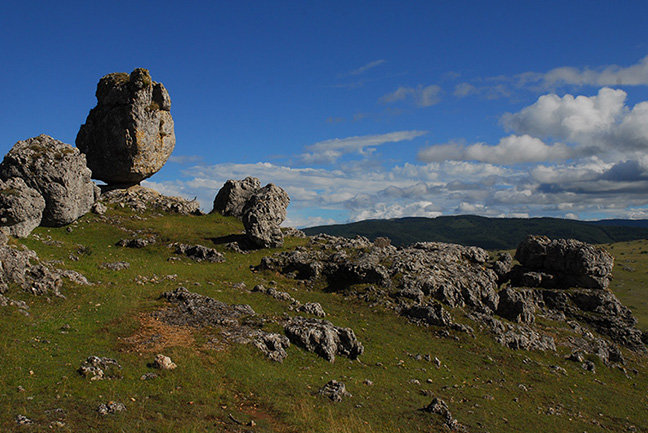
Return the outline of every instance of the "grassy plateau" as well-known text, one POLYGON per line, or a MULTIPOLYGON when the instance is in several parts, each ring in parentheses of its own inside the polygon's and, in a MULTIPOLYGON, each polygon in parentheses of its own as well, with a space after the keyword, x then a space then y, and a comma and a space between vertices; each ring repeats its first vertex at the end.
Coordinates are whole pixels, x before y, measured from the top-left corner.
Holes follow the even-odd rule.
MULTIPOLYGON (((605 366, 595 356, 596 373, 584 370, 581 365, 564 359, 570 349, 559 345, 557 352, 514 351, 497 344, 491 336, 476 331, 475 337, 459 333, 450 338, 437 337, 434 328, 417 326, 387 310, 343 294, 323 291, 324 285, 306 285, 274 273, 252 271, 264 256, 307 244, 307 239, 287 238, 283 248, 241 254, 226 249, 221 239, 242 232, 240 221, 218 215, 188 216, 137 213, 112 205, 105 216, 88 214, 67 228, 37 228, 28 238, 9 241, 35 250, 42 261, 58 261, 56 267, 79 271, 94 284, 85 287, 65 280, 62 292, 67 299, 31 296, 14 288, 6 295, 29 304, 29 316, 12 307, 0 307, 0 432, 338 432, 445 432, 441 417, 421 410, 436 396, 446 401, 454 417, 471 432, 648 432, 648 358, 624 349, 627 371, 605 366), (249 290, 256 284, 272 285, 303 302, 320 302, 333 324, 354 329, 366 352, 355 362, 341 356, 331 363, 292 344, 283 363, 271 362, 252 344, 230 344, 223 339, 218 327, 198 328, 172 326, 155 319, 150 313, 171 307, 159 295, 180 286, 227 303, 248 304, 265 319, 297 314, 284 302, 234 286, 243 281, 249 290), (112 357, 122 365, 121 379, 90 381, 76 371, 89 355, 112 357), (221 250, 227 259, 222 263, 197 262, 177 255, 167 245, 173 242, 199 244, 221 250), (316 393, 331 378, 345 383, 352 396, 335 403, 316 393), (117 247, 118 240, 135 236, 156 235, 157 243, 140 249, 117 247), (158 352, 170 356, 179 368, 157 372, 148 366, 158 352), (110 400, 124 403, 126 411, 100 416, 97 406, 110 400), (117 271, 101 268, 103 262, 130 262, 130 268, 117 271), (18 426, 16 416, 25 415, 34 423, 18 426), (140 380, 143 374, 155 372, 160 376, 151 380, 140 380), (441 366, 427 359, 439 358, 441 366)), ((635 313, 641 329, 648 329, 648 240, 604 245, 617 259, 611 290, 635 313)), ((281 332, 279 326, 268 320, 263 330, 281 332)), ((461 311, 452 311, 458 321, 469 323, 461 311)), ((539 326, 553 330, 551 322, 539 318, 539 326)))

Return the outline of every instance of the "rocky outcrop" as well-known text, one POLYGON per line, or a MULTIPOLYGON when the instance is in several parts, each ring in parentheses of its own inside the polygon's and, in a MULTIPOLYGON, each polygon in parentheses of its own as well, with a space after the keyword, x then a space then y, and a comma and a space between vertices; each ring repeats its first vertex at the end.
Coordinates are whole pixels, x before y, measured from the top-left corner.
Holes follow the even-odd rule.
POLYGON ((190 245, 182 243, 174 243, 168 246, 175 249, 176 254, 181 254, 199 262, 205 261, 213 263, 220 263, 225 261, 224 255, 213 248, 209 248, 201 245, 190 245))
MULTIPOLYGON (((52 270, 39 262, 38 258, 35 252, 27 249, 19 249, 8 245, 0 246, 0 286, 7 287, 7 284, 14 284, 20 287, 24 291, 36 295, 50 295, 62 297, 60 290, 62 286, 62 280, 61 275, 57 270, 52 270)), ((0 288, 0 293, 4 290, 0 288)))
POLYGON ((110 185, 134 185, 151 176, 161 169, 171 154, 175 145, 174 124, 170 112, 171 102, 168 92, 162 84, 153 81, 148 70, 139 67, 129 74, 125 73, 111 73, 101 78, 96 89, 97 105, 89 113, 85 124, 81 126, 76 139, 76 145, 86 156, 94 178, 102 180, 110 185))
POLYGON ((497 310, 498 315, 514 322, 521 323, 533 323, 535 320, 535 304, 533 299, 535 292, 532 290, 506 288, 499 292, 499 302, 497 310))
POLYGON ((124 189, 114 189, 104 192, 101 197, 103 202, 111 204, 115 204, 121 207, 127 207, 132 210, 138 212, 153 211, 178 214, 183 215, 201 215, 199 203, 195 200, 188 200, 180 197, 168 196, 162 195, 157 191, 137 185, 124 189))
POLYGON ((176 304, 177 308, 173 310, 162 311, 155 314, 160 318, 166 322, 173 325, 187 326, 211 326, 215 325, 234 326, 240 326, 239 319, 248 316, 256 315, 254 311, 249 305, 229 305, 209 297, 188 291, 185 287, 180 287, 172 291, 163 293, 162 297, 171 303, 176 304))
POLYGON ((364 351, 364 347, 357 339, 352 329, 337 327, 327 320, 307 318, 297 316, 291 319, 285 327, 284 330, 291 342, 307 350, 317 354, 330 362, 334 362, 336 355, 341 355, 353 359, 358 358, 364 351))
POLYGON ((290 342, 288 338, 282 335, 274 333, 269 333, 261 331, 257 331, 253 340, 253 344, 267 356, 267 358, 275 362, 282 362, 287 356, 286 349, 290 346, 290 342))
POLYGON ((472 329, 464 325, 458 324, 454 322, 450 314, 436 301, 433 301, 426 304, 417 304, 403 308, 401 314, 413 321, 422 323, 426 325, 430 325, 443 327, 453 329, 464 332, 473 333, 472 329))
POLYGON ((99 190, 91 180, 91 173, 86 164, 85 156, 77 149, 71 146, 46 135, 40 136, 17 142, 4 158, 0 166, 0 178, 4 180, 17 177, 23 179, 26 185, 38 191, 45 201, 41 224, 55 227, 68 224, 89 212, 99 194, 99 190))
POLYGON ((33 229, 40 225, 43 211, 45 208, 45 201, 38 191, 32 188, 28 187, 22 178, 11 178, 6 181, 0 181, 0 230, 7 235, 11 235, 17 237, 25 237, 29 235, 33 229))
POLYGON ((612 277, 612 270, 614 263, 613 257, 602 248, 571 239, 560 239, 552 240, 544 236, 532 236, 527 237, 517 248, 515 258, 522 264, 511 271, 511 280, 513 285, 550 288, 560 288, 579 287, 597 289, 606 289, 612 277))
POLYGON ((225 216, 233 216, 239 218, 243 218, 243 209, 251 196, 262 188, 258 178, 251 177, 247 177, 242 180, 228 180, 219 191, 216 196, 213 203, 213 209, 211 213, 218 212, 225 216))
POLYGON ((620 344, 636 351, 645 352, 646 348, 642 340, 642 332, 636 328, 637 320, 629 309, 623 305, 613 293, 596 289, 583 289, 555 290, 539 290, 538 293, 543 301, 541 305, 544 309, 562 313, 567 317, 574 319, 592 326, 598 333, 609 336, 615 343, 620 344))
POLYGON ((280 227, 286 216, 286 209, 290 201, 288 194, 281 188, 273 184, 269 184, 262 188, 259 179, 252 177, 247 177, 242 180, 228 180, 215 196, 213 212, 218 212, 226 216, 235 216, 242 220, 245 230, 245 245, 238 245, 238 247, 251 248, 269 248, 282 246, 284 235, 280 227))
POLYGON ((242 219, 247 239, 257 247, 266 248, 279 247, 283 245, 283 234, 280 228, 280 224, 286 219, 286 209, 290 201, 288 194, 281 188, 272 184, 268 184, 254 193, 244 206, 242 219))
POLYGON ((466 431, 465 427, 458 422, 452 415, 446 402, 438 397, 434 397, 430 404, 421 410, 434 414, 439 415, 443 421, 444 426, 451 431, 466 431))
POLYGON ((497 275, 485 266, 489 255, 481 248, 430 242, 418 243, 406 248, 398 248, 391 246, 377 246, 365 238, 346 239, 327 235, 319 235, 312 238, 309 246, 263 258, 258 268, 276 271, 300 279, 314 280, 321 277, 325 278, 332 289, 341 289, 353 284, 372 284, 406 293, 411 293, 420 301, 422 295, 432 297, 452 307, 468 306, 477 310, 491 313, 497 309, 497 275))

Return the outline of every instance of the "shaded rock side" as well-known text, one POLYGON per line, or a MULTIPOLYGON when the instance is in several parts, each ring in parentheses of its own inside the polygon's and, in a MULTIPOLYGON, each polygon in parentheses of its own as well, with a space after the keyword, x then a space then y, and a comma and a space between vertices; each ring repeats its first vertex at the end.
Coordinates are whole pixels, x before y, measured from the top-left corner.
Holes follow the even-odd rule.
MULTIPOLYGON (((38 263, 38 258, 35 252, 27 249, 19 249, 8 245, 0 246, 0 286, 5 288, 8 283, 12 283, 18 286, 24 291, 36 295, 47 295, 62 296, 60 290, 62 283, 61 275, 58 271, 52 270, 42 264, 38 263)), ((0 292, 5 291, 0 287, 0 292)))
POLYGON ((134 185, 151 176, 161 169, 173 151, 175 144, 174 123, 170 113, 171 99, 163 84, 153 81, 148 70, 138 67, 131 73, 111 73, 101 78, 96 89, 97 106, 92 109, 77 135, 76 145, 86 156, 94 178, 102 180, 110 185, 134 185))
POLYGON ((256 246, 262 248, 279 247, 283 245, 283 234, 280 228, 280 224, 286 219, 286 209, 290 201, 288 194, 281 188, 273 184, 268 184, 252 195, 243 208, 243 215, 242 220, 245 230, 247 239, 256 246))
POLYGON ((28 186, 38 191, 45 201, 41 224, 54 227, 66 225, 72 222, 89 212, 99 194, 98 189, 91 180, 91 173, 86 164, 86 158, 79 150, 49 136, 44 135, 17 142, 4 158, 0 166, 0 178, 6 180, 15 177, 22 178, 28 186))
POLYGON ((228 180, 218 192, 213 203, 213 209, 211 213, 218 212, 225 216, 233 216, 241 219, 243 215, 243 209, 251 196, 262 188, 258 178, 251 177, 247 177, 242 180, 228 180))
POLYGON ((22 178, 11 178, 6 181, 0 181, 0 230, 7 235, 11 235, 17 237, 25 237, 29 235, 33 229, 40 225, 43 211, 45 208, 45 201, 38 191, 32 188, 28 187, 22 178))
POLYGON ((550 288, 558 288, 579 287, 597 289, 606 289, 611 279, 614 260, 612 256, 602 248, 571 239, 558 239, 552 240, 544 236, 535 236, 531 235, 521 242, 516 251, 515 258, 521 263, 522 267, 515 267, 511 272, 511 280, 513 284, 550 288))
POLYGON ((317 354, 330 362, 334 362, 336 355, 346 356, 350 359, 357 359, 364 351, 364 347, 357 339, 352 329, 348 328, 337 327, 327 320, 321 319, 308 318, 297 316, 290 320, 284 329, 287 336, 292 343, 317 354))

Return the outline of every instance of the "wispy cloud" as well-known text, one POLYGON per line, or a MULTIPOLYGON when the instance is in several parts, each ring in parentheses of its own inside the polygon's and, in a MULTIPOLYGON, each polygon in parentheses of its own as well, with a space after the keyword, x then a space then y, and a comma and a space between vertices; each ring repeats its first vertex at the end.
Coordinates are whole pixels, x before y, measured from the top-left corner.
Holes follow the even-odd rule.
POLYGON ((648 85, 648 55, 632 65, 628 66, 610 65, 591 68, 587 67, 581 68, 571 67, 567 66, 555 68, 543 73, 529 72, 517 75, 515 78, 520 86, 525 86, 531 84, 536 84, 546 89, 551 89, 562 86, 567 85, 583 86, 587 85, 594 86, 629 86, 648 85))
POLYGON ((428 107, 437 104, 441 101, 441 96, 442 90, 440 86, 432 84, 427 86, 419 85, 416 87, 400 87, 395 91, 385 95, 380 98, 380 102, 388 104, 400 101, 410 101, 419 107, 428 107))
POLYGON ((347 75, 360 75, 368 71, 369 70, 381 65, 381 64, 385 63, 385 59, 380 59, 368 63, 362 66, 347 73, 347 75))
POLYGON ((427 133, 427 131, 410 130, 412 131, 400 131, 384 134, 375 135, 355 136, 340 139, 340 138, 331 139, 315 143, 306 147, 307 152, 301 154, 301 159, 307 163, 331 163, 336 161, 345 154, 354 153, 362 155, 367 155, 374 151, 376 147, 386 143, 394 143, 412 140, 427 133))
POLYGON ((169 157, 169 162, 180 164, 188 164, 201 162, 203 161, 203 157, 199 155, 173 155, 169 157))

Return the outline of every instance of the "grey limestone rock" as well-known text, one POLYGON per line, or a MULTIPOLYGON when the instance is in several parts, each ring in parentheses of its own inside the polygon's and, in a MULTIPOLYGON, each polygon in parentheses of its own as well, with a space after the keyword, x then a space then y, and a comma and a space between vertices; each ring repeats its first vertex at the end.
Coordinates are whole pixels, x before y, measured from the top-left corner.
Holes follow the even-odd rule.
POLYGON ((280 228, 280 224, 286 219, 286 209, 290 201, 288 194, 281 188, 273 184, 269 184, 254 193, 247 202, 244 207, 242 220, 244 225, 247 239, 252 242, 255 246, 263 248, 278 247, 283 246, 283 234, 280 228))
POLYGON ((257 331, 253 339, 253 344, 267 356, 271 360, 277 362, 282 362, 287 356, 286 349, 290 346, 290 342, 288 338, 282 335, 274 333, 269 333, 261 331, 257 331))
POLYGON ((45 208, 45 201, 38 191, 28 186, 21 177, 11 178, 6 181, 0 181, 0 229, 3 233, 17 237, 25 237, 29 235, 33 229, 40 225, 43 211, 45 208))
POLYGON ((313 315, 319 317, 325 317, 326 314, 320 303, 314 302, 310 302, 304 304, 297 307, 297 311, 313 315))
POLYGON ((62 281, 60 272, 51 269, 40 263, 35 252, 27 249, 19 249, 8 245, 0 246, 0 283, 6 284, 13 283, 19 286, 22 290, 35 295, 52 295, 62 297, 60 293, 60 289, 62 285, 62 281))
MULTIPOLYGON (((543 274, 549 274, 552 278, 547 278, 541 275, 539 280, 534 287, 559 288, 579 287, 597 289, 606 289, 611 279, 614 260, 612 256, 602 248, 571 239, 558 239, 552 240, 544 236, 532 236, 527 237, 517 248, 515 258, 522 264, 522 269, 513 269, 511 277, 513 284, 518 284, 528 271, 534 271, 543 274)), ((531 283, 525 279, 524 283, 531 283)))
POLYGON ((119 402, 110 401, 106 403, 102 403, 98 406, 97 411, 100 415, 104 415, 115 414, 126 410, 125 404, 119 402))
POLYGON ((465 427, 458 422, 452 415, 446 402, 438 397, 434 397, 429 405, 422 409, 423 411, 439 415, 443 419, 445 427, 452 431, 465 431, 465 427))
POLYGON ((201 215, 199 203, 195 200, 188 200, 181 197, 167 196, 161 194, 155 190, 137 185, 125 189, 119 188, 109 189, 102 194, 102 201, 112 204, 116 204, 123 207, 127 207, 136 212, 155 211, 185 215, 201 215))
POLYGON ((323 387, 319 389, 318 394, 322 396, 326 397, 335 402, 340 402, 346 397, 352 397, 352 395, 347 391, 344 383, 333 380, 329 380, 323 387))
POLYGON ((101 78, 96 89, 97 105, 91 111, 77 134, 76 145, 88 157, 88 166, 92 171, 94 178, 102 180, 110 185, 134 185, 151 176, 161 169, 173 151, 175 144, 174 124, 170 112, 171 102, 168 92, 162 84, 153 81, 148 70, 138 67, 130 73, 111 73, 101 78))
POLYGON ((334 362, 336 355, 346 356, 350 359, 357 359, 364 351, 364 347, 357 339, 352 329, 337 327, 327 320, 306 318, 297 316, 291 319, 286 325, 284 330, 291 342, 309 351, 314 352, 330 362, 334 362))
POLYGON ((500 316, 517 323, 533 323, 535 320, 535 305, 532 298, 534 294, 532 290, 505 288, 499 292, 499 302, 496 314, 500 316))
POLYGON ((178 367, 171 359, 171 358, 162 354, 157 354, 154 359, 152 366, 155 368, 162 370, 172 370, 178 367))
POLYGON ((162 297, 168 301, 177 305, 177 309, 158 312, 157 315, 167 322, 173 325, 206 326, 214 325, 235 326, 239 326, 239 319, 248 316, 256 315, 254 311, 249 305, 229 305, 209 297, 188 291, 185 287, 180 287, 173 291, 163 293, 162 297))
POLYGON ((89 212, 99 194, 96 186, 91 179, 91 173, 86 164, 85 156, 76 148, 43 134, 37 137, 17 142, 4 158, 0 166, 0 178, 5 180, 15 177, 21 177, 27 185, 40 193, 45 202, 41 224, 45 226, 62 226, 70 223, 89 212))
POLYGON ((224 255, 213 248, 209 248, 201 245, 191 245, 180 243, 174 243, 169 246, 175 248, 175 253, 184 255, 198 262, 207 261, 213 263, 219 263, 225 261, 224 255))
POLYGON ((98 380, 120 378, 122 366, 114 359, 105 357, 89 356, 81 365, 78 370, 79 374, 93 381, 98 380))
POLYGON ((214 200, 212 213, 218 212, 226 216, 233 216, 239 218, 243 218, 243 209, 251 196, 262 188, 258 178, 251 177, 247 177, 242 180, 228 180, 218 192, 214 200))

